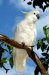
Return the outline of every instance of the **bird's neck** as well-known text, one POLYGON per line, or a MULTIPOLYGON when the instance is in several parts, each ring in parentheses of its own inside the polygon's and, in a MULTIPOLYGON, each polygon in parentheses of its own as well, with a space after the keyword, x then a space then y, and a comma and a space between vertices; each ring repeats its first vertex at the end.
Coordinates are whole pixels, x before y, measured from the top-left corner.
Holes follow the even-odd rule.
POLYGON ((25 22, 28 26, 32 28, 37 26, 36 25, 34 22, 27 19, 26 21, 25 19, 25 22))

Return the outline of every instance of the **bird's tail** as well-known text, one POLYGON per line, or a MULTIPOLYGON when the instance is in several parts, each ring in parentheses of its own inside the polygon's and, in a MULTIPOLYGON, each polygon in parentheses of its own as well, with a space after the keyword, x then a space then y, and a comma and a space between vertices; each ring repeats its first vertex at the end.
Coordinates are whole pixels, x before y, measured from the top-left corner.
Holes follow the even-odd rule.
POLYGON ((14 65, 16 69, 17 72, 24 72, 26 69, 26 61, 28 56, 26 51, 22 49, 19 50, 18 48, 17 51, 14 47, 13 54, 13 59, 14 65))
POLYGON ((16 59, 14 64, 17 72, 24 72, 26 67, 26 59, 19 58, 19 59, 20 60, 16 59))

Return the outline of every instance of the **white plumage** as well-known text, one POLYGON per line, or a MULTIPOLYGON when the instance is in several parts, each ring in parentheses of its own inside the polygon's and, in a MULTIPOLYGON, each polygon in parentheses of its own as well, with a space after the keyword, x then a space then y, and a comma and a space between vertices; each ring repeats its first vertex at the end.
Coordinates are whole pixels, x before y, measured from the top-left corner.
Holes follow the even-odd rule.
MULTIPOLYGON (((18 24, 16 29, 15 36, 14 40, 18 42, 20 45, 23 41, 25 44, 25 45, 29 46, 33 46, 36 39, 36 28, 35 23, 39 18, 39 11, 35 10, 36 11, 32 11, 28 13, 24 20, 23 20, 18 24)), ((16 71, 21 72, 23 72, 25 69, 26 65, 26 61, 28 57, 28 55, 26 51, 27 50, 15 48, 13 50, 13 59, 16 70, 16 71)))

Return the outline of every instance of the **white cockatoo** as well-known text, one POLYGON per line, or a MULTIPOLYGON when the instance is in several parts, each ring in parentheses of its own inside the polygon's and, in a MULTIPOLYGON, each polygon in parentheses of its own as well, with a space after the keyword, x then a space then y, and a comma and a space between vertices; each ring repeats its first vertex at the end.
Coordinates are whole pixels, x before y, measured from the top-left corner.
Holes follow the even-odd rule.
MULTIPOLYGON (((22 44, 22 42, 26 43, 24 44, 30 47, 31 46, 33 46, 36 39, 36 24, 35 24, 38 19, 39 19, 39 15, 40 15, 39 11, 35 10, 30 12, 26 15, 26 16, 24 20, 23 20, 17 25, 16 29, 15 36, 14 40, 16 41, 20 44, 22 44)), ((21 72, 23 72, 25 69, 26 65, 26 61, 28 57, 28 55, 26 51, 27 50, 16 48, 14 48, 13 51, 13 59, 16 70, 16 71, 21 72)))

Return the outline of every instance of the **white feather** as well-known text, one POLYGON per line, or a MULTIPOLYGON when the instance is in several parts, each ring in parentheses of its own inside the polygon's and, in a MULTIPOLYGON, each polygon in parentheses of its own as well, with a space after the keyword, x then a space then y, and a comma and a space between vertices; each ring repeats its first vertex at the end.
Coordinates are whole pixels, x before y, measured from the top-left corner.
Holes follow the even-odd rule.
MULTIPOLYGON (((15 34, 15 36, 14 40, 21 44, 22 42, 26 43, 24 44, 28 46, 33 46, 36 39, 36 28, 35 23, 37 20, 37 16, 35 15, 39 14, 39 11, 31 11, 33 12, 29 12, 29 13, 25 18, 25 19, 20 22, 17 26, 15 34), (34 15, 34 13, 35 13, 35 14, 34 15)), ((14 48, 13 51, 13 59, 15 67, 18 72, 23 72, 25 69, 26 65, 26 61, 28 57, 28 56, 27 52, 23 49, 14 48)))

